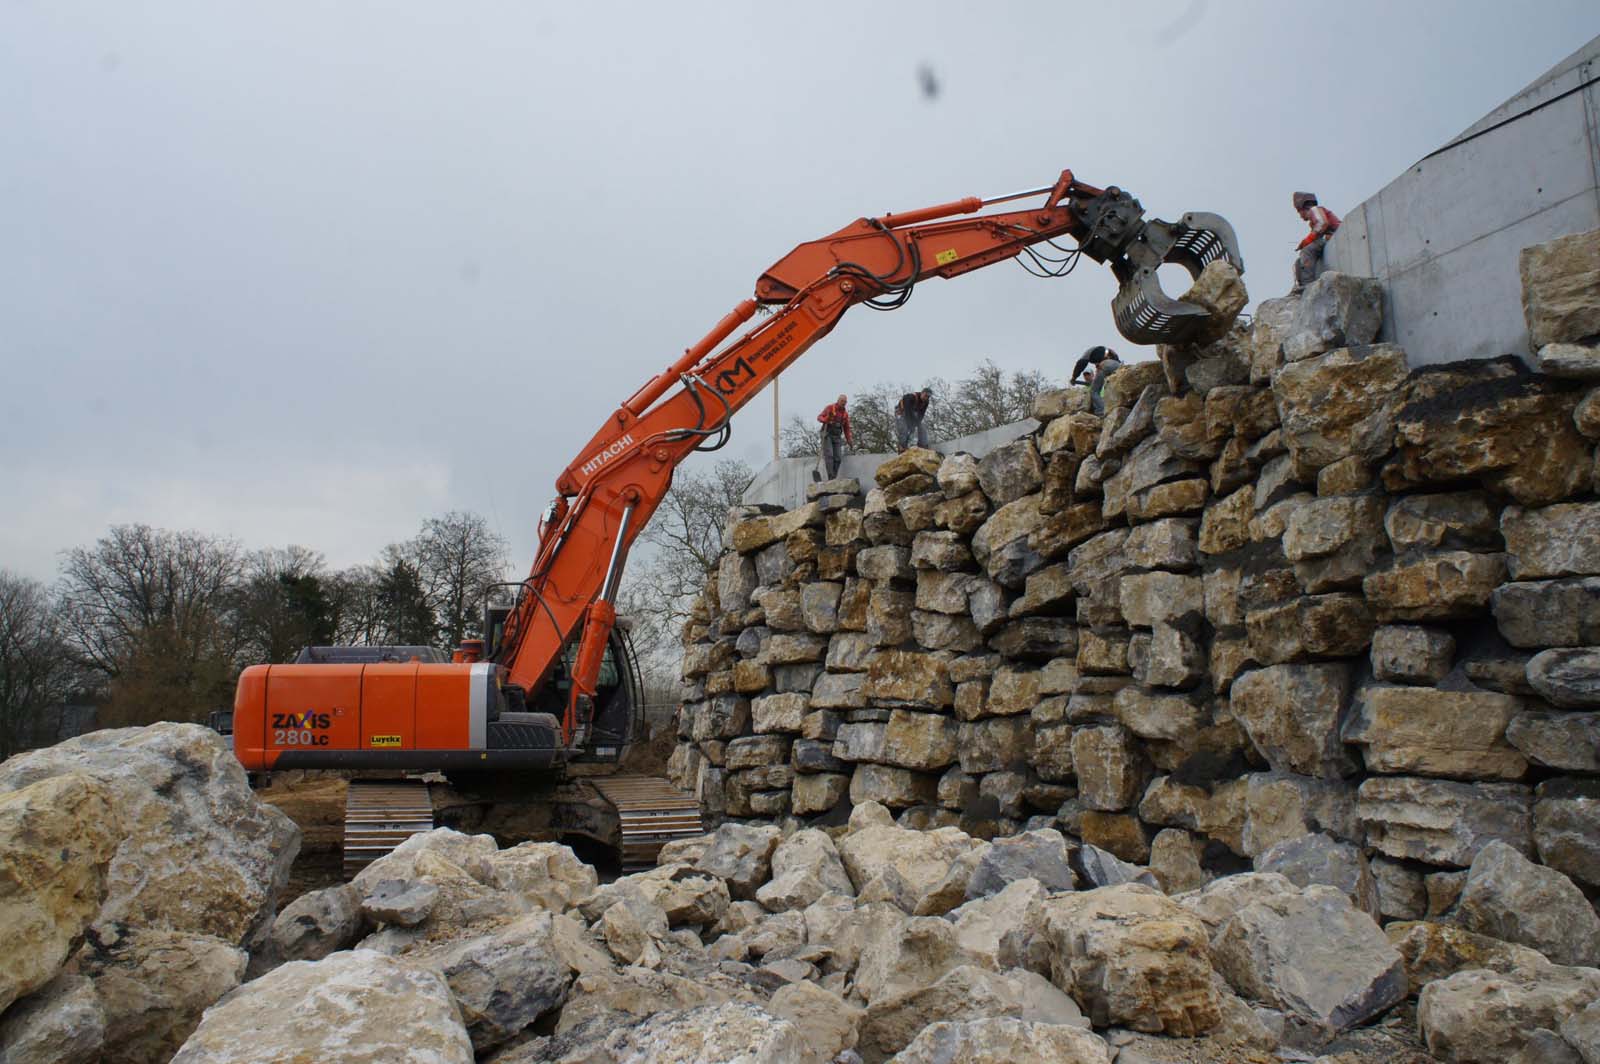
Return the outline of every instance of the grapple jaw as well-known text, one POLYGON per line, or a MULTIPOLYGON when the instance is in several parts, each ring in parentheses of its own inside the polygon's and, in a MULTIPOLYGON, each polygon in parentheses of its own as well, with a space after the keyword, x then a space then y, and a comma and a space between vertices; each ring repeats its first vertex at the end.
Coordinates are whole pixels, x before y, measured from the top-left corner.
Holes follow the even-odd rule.
POLYGON ((1141 221, 1142 209, 1137 201, 1115 186, 1078 205, 1090 234, 1081 242, 1086 254, 1109 265, 1121 283, 1112 304, 1117 330, 1131 342, 1150 345, 1183 343, 1209 323, 1210 311, 1198 305, 1173 298, 1163 291, 1157 269, 1168 262, 1182 266, 1196 279, 1208 263, 1223 258, 1243 274, 1244 266, 1234 229, 1222 216, 1208 212, 1191 212, 1175 223, 1157 219, 1141 221))

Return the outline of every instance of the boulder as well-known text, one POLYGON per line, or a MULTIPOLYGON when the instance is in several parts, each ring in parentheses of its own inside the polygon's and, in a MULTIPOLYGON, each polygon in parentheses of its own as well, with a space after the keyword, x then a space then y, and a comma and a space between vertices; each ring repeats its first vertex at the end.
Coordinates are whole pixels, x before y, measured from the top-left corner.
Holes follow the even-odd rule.
POLYGON ((948 971, 971 961, 958 944, 953 924, 939 917, 910 917, 897 926, 882 924, 875 935, 863 945, 855 978, 855 990, 869 1005, 929 987, 948 971))
POLYGON ((831 837, 815 828, 794 833, 780 843, 772 855, 772 879, 757 890, 756 900, 771 911, 778 912, 805 908, 827 894, 854 896, 855 889, 831 837))
POLYGON ((1357 847, 1319 832, 1280 842, 1255 858, 1255 869, 1260 872, 1276 872, 1301 888, 1316 885, 1330 886, 1340 891, 1358 908, 1375 918, 1380 915, 1378 889, 1365 854, 1357 847))
POLYGON ((1525 506, 1542 506, 1560 501, 1580 490, 1588 479, 1588 442, 1577 431, 1572 416, 1579 397, 1560 382, 1531 373, 1516 359, 1508 356, 1498 360, 1449 363, 1412 376, 1404 403, 1394 422, 1397 456, 1383 469, 1383 483, 1392 493, 1415 486, 1475 480, 1525 506))
POLYGON ((114 923, 101 923, 74 960, 79 971, 92 981, 104 1020, 105 1043, 109 1055, 128 1064, 158 1064, 169 1060, 196 1028, 208 1008, 239 985, 246 972, 247 954, 228 942, 211 935, 133 927, 114 923))
POLYGON ((1349 774, 1355 769, 1339 738, 1339 722, 1350 696, 1351 678, 1347 664, 1281 664, 1246 672, 1235 679, 1231 689, 1231 709, 1255 745, 1274 770, 1332 779, 1349 774))
POLYGON ((1360 745, 1368 772, 1441 776, 1466 779, 1521 779, 1529 767, 1521 752, 1507 741, 1507 727, 1522 709, 1522 701, 1514 696, 1482 691, 1446 691, 1420 687, 1369 685, 1358 691, 1353 710, 1342 728, 1343 741, 1360 745))
POLYGON ((1212 943, 1212 955, 1218 969, 1241 995, 1286 1012, 1302 1044, 1319 1045, 1341 1031, 1362 1023, 1404 999, 1408 988, 1403 960, 1370 916, 1354 908, 1344 893, 1332 887, 1312 886, 1302 891, 1267 897, 1239 908, 1219 930, 1212 943))
POLYGON ((839 995, 810 982, 801 981, 783 986, 774 993, 768 1006, 770 1013, 794 1024, 802 1038, 802 1064, 829 1064, 846 1051, 854 1048, 858 1040, 858 1030, 864 1015, 863 1010, 847 1003, 839 995))
POLYGON ((964 1064, 1015 1064, 1021 1060, 1033 1064, 1110 1064, 1111 1056, 1106 1044, 1091 1033, 1075 1027, 1001 1017, 956 1022, 942 1021, 929 1024, 899 1053, 892 1058, 893 1064, 945 1064, 958 1061, 964 1064))
POLYGON ((1244 800, 1246 816, 1241 839, 1243 853, 1252 856, 1262 855, 1277 844, 1313 833, 1326 833, 1340 839, 1359 842, 1363 839, 1362 827, 1356 813, 1356 785, 1354 781, 1317 779, 1295 773, 1251 773, 1246 779, 1244 800))
POLYGON ((1600 992, 1600 970, 1547 966, 1536 969, 1521 969, 1505 974, 1479 969, 1466 970, 1427 984, 1418 997, 1417 1022, 1429 1052, 1454 1064, 1503 1064, 1513 1059, 1538 1029, 1553 1030, 1591 1003, 1600 992))
POLYGON ((1532 852, 1532 795, 1528 787, 1509 783, 1469 783, 1401 777, 1372 777, 1360 784, 1356 812, 1367 828, 1368 845, 1390 857, 1415 860, 1447 867, 1466 868, 1486 845, 1498 839, 1523 852, 1532 852))
POLYGON ((1405 963, 1409 983, 1414 990, 1463 970, 1484 969, 1507 974, 1521 970, 1535 970, 1549 966, 1549 960, 1536 950, 1465 930, 1450 924, 1426 921, 1393 922, 1385 928, 1385 934, 1400 953, 1405 963))
POLYGON ((1381 281, 1328 270, 1309 284, 1301 294, 1294 317, 1282 342, 1284 357, 1291 363, 1337 348, 1368 344, 1377 336, 1382 321, 1383 287, 1381 281))
POLYGON ((361 893, 347 883, 302 894, 282 910, 274 922, 269 937, 269 950, 275 958, 285 960, 318 960, 333 952, 348 948, 359 938, 365 924, 361 893))
POLYGON ((897 482, 919 474, 933 476, 937 474, 944 460, 938 453, 930 449, 918 447, 912 447, 883 462, 875 472, 875 480, 879 487, 885 488, 897 482))
POLYGON ((1568 708, 1600 708, 1600 647, 1550 649, 1536 655, 1526 665, 1526 676, 1532 687, 1553 704, 1568 708))
POLYGON ((995 448, 977 463, 977 476, 980 487, 995 506, 1002 506, 1037 491, 1042 484, 1043 468, 1032 437, 1026 436, 995 448))
POLYGON ((1213 935, 1229 922, 1238 911, 1259 901, 1298 894, 1300 890, 1283 876, 1275 873, 1246 872, 1222 877, 1204 887, 1177 897, 1174 901, 1202 921, 1209 934, 1213 935))
POLYGON ((1289 452, 1297 478, 1309 482, 1321 468, 1351 455, 1374 465, 1393 449, 1396 421, 1403 399, 1407 368, 1405 353, 1398 347, 1382 344, 1366 347, 1343 347, 1284 366, 1273 375, 1272 386, 1282 420, 1282 439, 1289 452))
POLYGON ((997 894, 1015 882, 1030 878, 1049 891, 1075 890, 1076 880, 1070 861, 1072 850, 1061 833, 1052 829, 1041 829, 995 840, 983 852, 967 883, 965 898, 975 899, 997 894))
POLYGON ((1572 234, 1523 248, 1519 260, 1523 302, 1531 349, 1538 350, 1551 343, 1575 343, 1591 341, 1600 333, 1600 301, 1595 294, 1600 288, 1600 231, 1572 234))
MULTIPOLYGON (((1088 888, 1115 886, 1136 883, 1162 890, 1162 885, 1153 873, 1119 857, 1107 850, 1086 842, 1073 853, 1073 864, 1088 888)), ((1094 835, 1086 825, 1085 835, 1094 835)))
POLYGON ((1052 980, 1071 994, 1096 1026, 1120 1025, 1141 1031, 1187 1038, 1206 1033, 1221 1021, 1219 997, 1212 983, 1205 928, 1196 917, 1152 888, 1137 883, 1051 897, 1044 905, 1044 927, 1052 948, 1052 980))
POLYGON ((74 973, 63 973, 44 987, 5 1012, 0 1019, 0 1059, 9 1064, 98 1064, 102 1059, 105 1037, 105 1015, 90 979, 74 973))
MULTIPOLYGON (((201 725, 162 723, 147 727, 98 731, 11 758, 0 766, 0 793, 17 791, 46 779, 75 774, 95 783, 116 813, 106 820, 114 849, 104 870, 106 892, 97 919, 212 935, 234 944, 255 943, 271 924, 277 894, 282 890, 299 847, 300 831, 284 814, 258 800, 226 738, 201 725)), ((81 845, 91 853, 101 844, 92 830, 81 845)))
POLYGON ((1458 918, 1463 928, 1532 947, 1559 964, 1594 967, 1600 964, 1600 918, 1578 887, 1559 871, 1536 864, 1503 842, 1490 841, 1474 857, 1458 907, 1458 918))
MULTIPOLYGON (((857 892, 890 872, 904 883, 908 897, 916 901, 939 887, 949 872, 951 864, 973 847, 975 841, 953 827, 929 832, 914 831, 889 824, 876 824, 852 832, 837 845, 846 871, 857 892)), ((857 769, 858 777, 866 766, 857 769)))
POLYGON ((1051 893, 1035 879, 1018 879, 996 893, 970 900, 948 913, 948 919, 955 925, 958 944, 981 964, 996 969, 1020 967, 1042 973, 1049 971, 1049 944, 1042 934, 1042 906, 1051 893))
POLYGON ((881 1061, 903 1048, 929 1023, 1009 1016, 1019 1019, 1023 1006, 1011 996, 1011 985, 1000 975, 972 965, 962 965, 947 972, 931 985, 875 1000, 869 1005, 861 1030, 860 1046, 866 1061, 881 1061))
POLYGON ((728 823, 713 831, 711 843, 693 868, 726 881, 731 896, 744 900, 753 899, 759 886, 769 878, 772 856, 782 837, 781 831, 773 825, 745 825, 728 823))
POLYGON ((1072 761, 1078 780, 1080 798, 1087 808, 1109 812, 1130 808, 1138 799, 1149 776, 1148 762, 1142 750, 1129 731, 1118 724, 1077 728, 1072 734, 1072 761))
POLYGON ((107 893, 107 866, 120 843, 112 791, 94 779, 74 772, 45 778, 0 795, 0 940, 6 943, 7 962, 0 968, 0 1012, 53 979, 99 914, 107 893))
POLYGON ((901 768, 876 764, 859 764, 850 779, 849 796, 852 803, 876 802, 896 809, 931 803, 935 800, 938 777, 901 768))

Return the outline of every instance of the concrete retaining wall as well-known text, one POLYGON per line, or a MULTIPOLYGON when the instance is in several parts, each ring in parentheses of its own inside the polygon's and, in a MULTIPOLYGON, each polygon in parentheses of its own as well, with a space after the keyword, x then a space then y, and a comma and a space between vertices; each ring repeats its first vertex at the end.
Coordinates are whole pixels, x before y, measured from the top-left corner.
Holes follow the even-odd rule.
POLYGON ((1517 260, 1520 249, 1566 235, 1600 228, 1600 82, 1579 88, 1600 76, 1599 36, 1438 151, 1414 165, 1375 196, 1344 214, 1344 224, 1326 251, 1332 269, 1383 280, 1387 295, 1381 339, 1404 346, 1413 366, 1513 354, 1528 359, 1528 335, 1523 319, 1517 260))

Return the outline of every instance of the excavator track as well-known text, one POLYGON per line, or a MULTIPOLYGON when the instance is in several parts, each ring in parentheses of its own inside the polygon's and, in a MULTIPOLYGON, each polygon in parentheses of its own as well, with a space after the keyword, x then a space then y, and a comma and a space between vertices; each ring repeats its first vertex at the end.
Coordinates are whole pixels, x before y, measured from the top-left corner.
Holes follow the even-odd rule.
POLYGON ((703 834, 698 800, 660 778, 639 776, 613 776, 593 780, 594 786, 617 811, 621 828, 620 851, 623 871, 626 873, 654 867, 660 850, 664 843, 703 834))
POLYGON ((372 862, 385 855, 412 835, 432 830, 435 825, 429 785, 421 780, 351 780, 346 797, 343 845, 343 872, 346 879, 350 879, 372 862))

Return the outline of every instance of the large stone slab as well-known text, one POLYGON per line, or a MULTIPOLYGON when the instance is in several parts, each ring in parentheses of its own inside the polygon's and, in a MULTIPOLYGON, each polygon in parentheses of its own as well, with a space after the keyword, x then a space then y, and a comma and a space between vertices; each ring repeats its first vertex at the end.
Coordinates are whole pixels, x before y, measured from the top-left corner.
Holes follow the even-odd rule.
POLYGON ((1367 827, 1369 846, 1392 857, 1457 868, 1468 867, 1478 852, 1491 841, 1502 841, 1525 853, 1532 853, 1532 794, 1528 787, 1509 783, 1470 783, 1402 777, 1373 777, 1360 784, 1356 812, 1367 827))
POLYGON ((1300 480, 1311 480, 1322 467, 1353 455, 1373 465, 1393 448, 1396 417, 1402 402, 1407 371, 1405 352, 1389 344, 1366 347, 1346 347, 1287 365, 1272 376, 1272 387, 1282 419, 1282 438, 1300 480))
POLYGON ((1465 618, 1481 613, 1488 604, 1492 594, 1507 576, 1504 555, 1446 551, 1418 556, 1404 556, 1386 568, 1365 577, 1362 588, 1379 621, 1421 621, 1465 618))
POLYGON ((1353 907, 1344 893, 1332 887, 1314 885, 1301 891, 1264 897, 1239 908, 1221 927, 1212 941, 1212 955, 1218 969, 1241 995, 1283 1011, 1301 1034, 1294 1040, 1315 1045, 1386 1010, 1405 998, 1408 987, 1403 959, 1369 915, 1353 907))
POLYGON ((1369 685, 1360 690, 1341 734, 1345 742, 1361 745, 1368 772, 1437 776, 1465 779, 1520 779, 1528 769, 1526 758, 1506 738, 1507 727, 1522 709, 1522 700, 1514 696, 1482 691, 1448 691, 1417 687, 1369 685))

